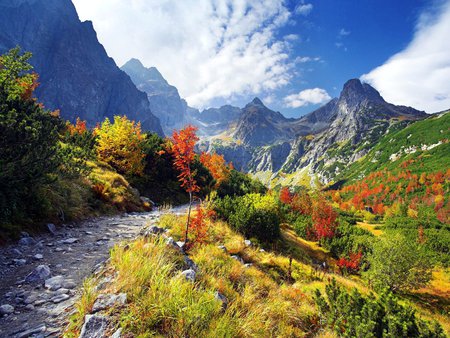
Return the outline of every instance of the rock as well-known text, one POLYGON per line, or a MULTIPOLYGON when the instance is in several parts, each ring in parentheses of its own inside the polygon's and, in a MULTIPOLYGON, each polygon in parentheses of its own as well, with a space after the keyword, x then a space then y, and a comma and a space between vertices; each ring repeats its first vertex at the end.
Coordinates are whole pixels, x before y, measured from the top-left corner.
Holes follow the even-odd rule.
POLYGON ((25 306, 25 310, 26 309, 30 311, 33 311, 35 308, 33 304, 29 304, 25 306))
POLYGON ((221 293, 217 291, 216 290, 215 297, 216 299, 222 302, 222 309, 225 310, 227 308, 228 304, 228 299, 221 293))
POLYGON ((64 250, 62 248, 58 247, 57 248, 56 247, 54 251, 57 252, 61 252, 64 250))
POLYGON ((184 256, 184 261, 188 268, 194 270, 196 272, 198 271, 198 267, 188 256, 184 256))
POLYGON ((126 293, 122 293, 118 294, 100 294, 94 304, 92 309, 92 313, 98 312, 99 311, 108 309, 114 306, 118 306, 125 305, 127 300, 127 296, 126 293))
POLYGON ((63 288, 58 289, 55 293, 55 294, 59 295, 63 294, 67 294, 69 293, 69 289, 63 288))
POLYGON ((13 259, 13 263, 18 266, 22 266, 26 264, 27 263, 26 259, 13 259))
POLYGON ((43 259, 43 255, 41 254, 37 254, 33 256, 36 260, 42 260, 43 259))
POLYGON ((151 235, 160 235, 164 233, 166 229, 158 227, 153 225, 144 231, 144 236, 147 237, 151 235))
POLYGON ((75 282, 74 282, 70 280, 65 280, 62 285, 63 288, 70 289, 74 289, 76 286, 75 282))
POLYGON ((52 302, 56 304, 66 300, 70 298, 70 296, 66 294, 60 294, 62 295, 58 295, 52 298, 51 299, 52 302))
POLYGON ((45 280, 45 288, 46 288, 52 291, 55 291, 61 288, 64 282, 64 277, 60 275, 53 277, 45 280))
POLYGON ((86 315, 85 318, 84 324, 81 331, 79 338, 104 338, 107 328, 108 324, 108 320, 106 316, 98 315, 86 315))
POLYGON ((262 248, 258 251, 263 252, 264 252, 266 251, 262 248))
POLYGON ((121 338, 122 336, 122 328, 119 328, 119 329, 115 331, 113 335, 112 334, 111 338, 121 338))
POLYGON ((0 305, 0 315, 8 315, 14 313, 14 307, 8 304, 2 304, 4 305, 0 305))
POLYGON ((27 338, 31 336, 35 337, 35 335, 45 332, 47 328, 45 324, 42 324, 34 328, 28 329, 24 331, 22 331, 15 335, 15 338, 27 338))
POLYGON ((217 247, 226 253, 228 253, 228 252, 227 248, 223 245, 221 245, 217 247))
POLYGON ((249 240, 244 240, 244 245, 247 247, 251 247, 252 246, 252 242, 249 240))
POLYGON ((26 246, 30 246, 35 244, 37 242, 31 237, 24 237, 20 239, 18 243, 20 244, 18 245, 26 246))
POLYGON ((25 283, 30 284, 41 284, 47 279, 51 276, 51 272, 50 268, 46 265, 39 265, 28 275, 27 275, 25 279, 25 283))
POLYGON ((23 303, 29 305, 27 304, 31 304, 34 303, 37 299, 36 295, 30 295, 24 299, 23 303))
POLYGON ((11 254, 15 255, 13 256, 19 257, 23 255, 23 253, 19 250, 17 248, 13 248, 11 251, 11 254))
POLYGON ((195 282, 196 276, 196 272, 194 270, 190 269, 189 269, 182 272, 181 275, 183 275, 186 280, 192 282, 192 283, 195 282))
POLYGON ((52 223, 48 223, 47 226, 48 231, 54 236, 56 235, 56 226, 52 223))
POLYGON ((61 243, 66 244, 72 244, 78 242, 78 239, 76 238, 67 238, 69 239, 62 240, 61 243))
POLYGON ((237 255, 233 255, 230 257, 238 261, 243 264, 245 263, 244 260, 239 256, 237 255))
POLYGON ((176 243, 179 248, 183 250, 184 250, 185 242, 181 241, 177 241, 176 243))
POLYGON ((246 263, 245 265, 244 263, 244 267, 248 268, 252 266, 252 264, 250 263, 246 263))

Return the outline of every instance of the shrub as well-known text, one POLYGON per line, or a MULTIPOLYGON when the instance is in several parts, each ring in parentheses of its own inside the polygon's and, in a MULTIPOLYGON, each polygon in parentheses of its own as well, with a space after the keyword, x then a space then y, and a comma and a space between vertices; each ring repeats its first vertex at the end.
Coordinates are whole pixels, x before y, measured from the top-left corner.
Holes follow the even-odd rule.
POLYGON ((230 171, 228 178, 219 185, 217 189, 217 195, 220 199, 226 196, 242 196, 246 194, 253 193, 257 193, 264 194, 267 190, 266 188, 260 181, 252 179, 247 175, 234 169, 230 171))
POLYGON ((392 291, 407 290, 414 290, 426 285, 431 280, 432 265, 425 254, 423 246, 417 244, 417 242, 408 240, 400 234, 395 234, 391 236, 382 236, 379 240, 374 242, 372 253, 368 255, 369 269, 364 275, 366 279, 372 282, 374 286, 380 289, 387 287, 392 291))
POLYGON ((280 218, 277 206, 274 202, 274 197, 270 195, 262 196, 259 194, 249 194, 244 196, 232 198, 228 196, 215 202, 214 209, 218 216, 229 222, 232 227, 249 238, 254 237, 262 241, 269 242, 279 237, 280 231, 280 218))
POLYGON ((311 239, 311 234, 312 236, 314 232, 312 224, 312 220, 310 216, 306 215, 301 215, 299 216, 298 216, 294 223, 294 229, 297 235, 303 238, 307 239, 311 239))
POLYGON ((414 310, 409 306, 405 306, 401 305, 393 294, 385 291, 377 299, 373 294, 366 297, 362 296, 355 288, 350 293, 341 287, 338 287, 334 278, 331 283, 326 286, 326 298, 316 289, 315 300, 324 321, 329 326, 334 329, 337 334, 342 337, 445 337, 442 327, 436 322, 433 325, 417 317, 414 310))

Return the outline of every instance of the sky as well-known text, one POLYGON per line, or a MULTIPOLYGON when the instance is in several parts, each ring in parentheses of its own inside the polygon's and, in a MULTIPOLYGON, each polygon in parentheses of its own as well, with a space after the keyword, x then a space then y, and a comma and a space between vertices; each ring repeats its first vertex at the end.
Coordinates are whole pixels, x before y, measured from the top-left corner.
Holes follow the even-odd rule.
POLYGON ((432 113, 450 108, 450 5, 450 0, 202 0, 73 0, 81 20, 91 20, 101 43, 119 67, 132 58, 138 58, 147 67, 156 66, 170 84, 176 86, 189 105, 200 109, 230 104, 242 107, 257 96, 269 107, 289 117, 298 117, 319 107, 340 93, 345 82, 353 78, 360 78, 374 86, 388 102, 411 106, 432 113))

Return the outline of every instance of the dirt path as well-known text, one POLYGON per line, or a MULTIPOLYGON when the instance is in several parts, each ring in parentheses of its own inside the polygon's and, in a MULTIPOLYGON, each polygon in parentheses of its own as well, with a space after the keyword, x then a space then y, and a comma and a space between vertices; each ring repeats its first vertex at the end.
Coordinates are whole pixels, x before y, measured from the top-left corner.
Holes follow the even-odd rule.
MULTIPOLYGON (((108 259, 110 247, 121 241, 135 238, 143 227, 157 222, 161 214, 159 211, 145 213, 127 214, 120 216, 97 218, 73 225, 66 225, 56 230, 55 234, 44 234, 39 237, 29 238, 19 243, 0 248, 0 337, 14 337, 18 338, 31 337, 58 337, 68 320, 68 312, 78 296, 78 290, 85 278, 89 276, 108 259), (28 275, 37 269, 44 279, 33 281, 28 275), (45 287, 44 280, 48 281, 45 287)), ((183 207, 166 211, 167 212, 183 212, 183 207)))

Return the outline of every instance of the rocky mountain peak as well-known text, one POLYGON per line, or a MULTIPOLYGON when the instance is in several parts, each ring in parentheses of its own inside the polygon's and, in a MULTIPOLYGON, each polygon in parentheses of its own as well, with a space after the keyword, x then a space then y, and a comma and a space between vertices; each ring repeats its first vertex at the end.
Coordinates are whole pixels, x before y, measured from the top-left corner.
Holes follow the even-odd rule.
POLYGON ((356 105, 361 102, 366 100, 379 103, 383 103, 385 102, 378 91, 368 84, 367 83, 363 83, 358 79, 352 79, 347 81, 344 85, 343 89, 340 96, 340 100, 346 102, 351 105, 356 105))
POLYGON ((165 86, 169 86, 168 82, 165 79, 156 67, 152 67, 146 68, 139 59, 132 58, 120 68, 127 73, 131 78, 136 85, 140 85, 144 82, 150 81, 154 81, 159 83, 165 86))
POLYGON ((257 105, 264 106, 263 102, 257 97, 255 97, 250 103, 250 104, 255 105, 257 105))

